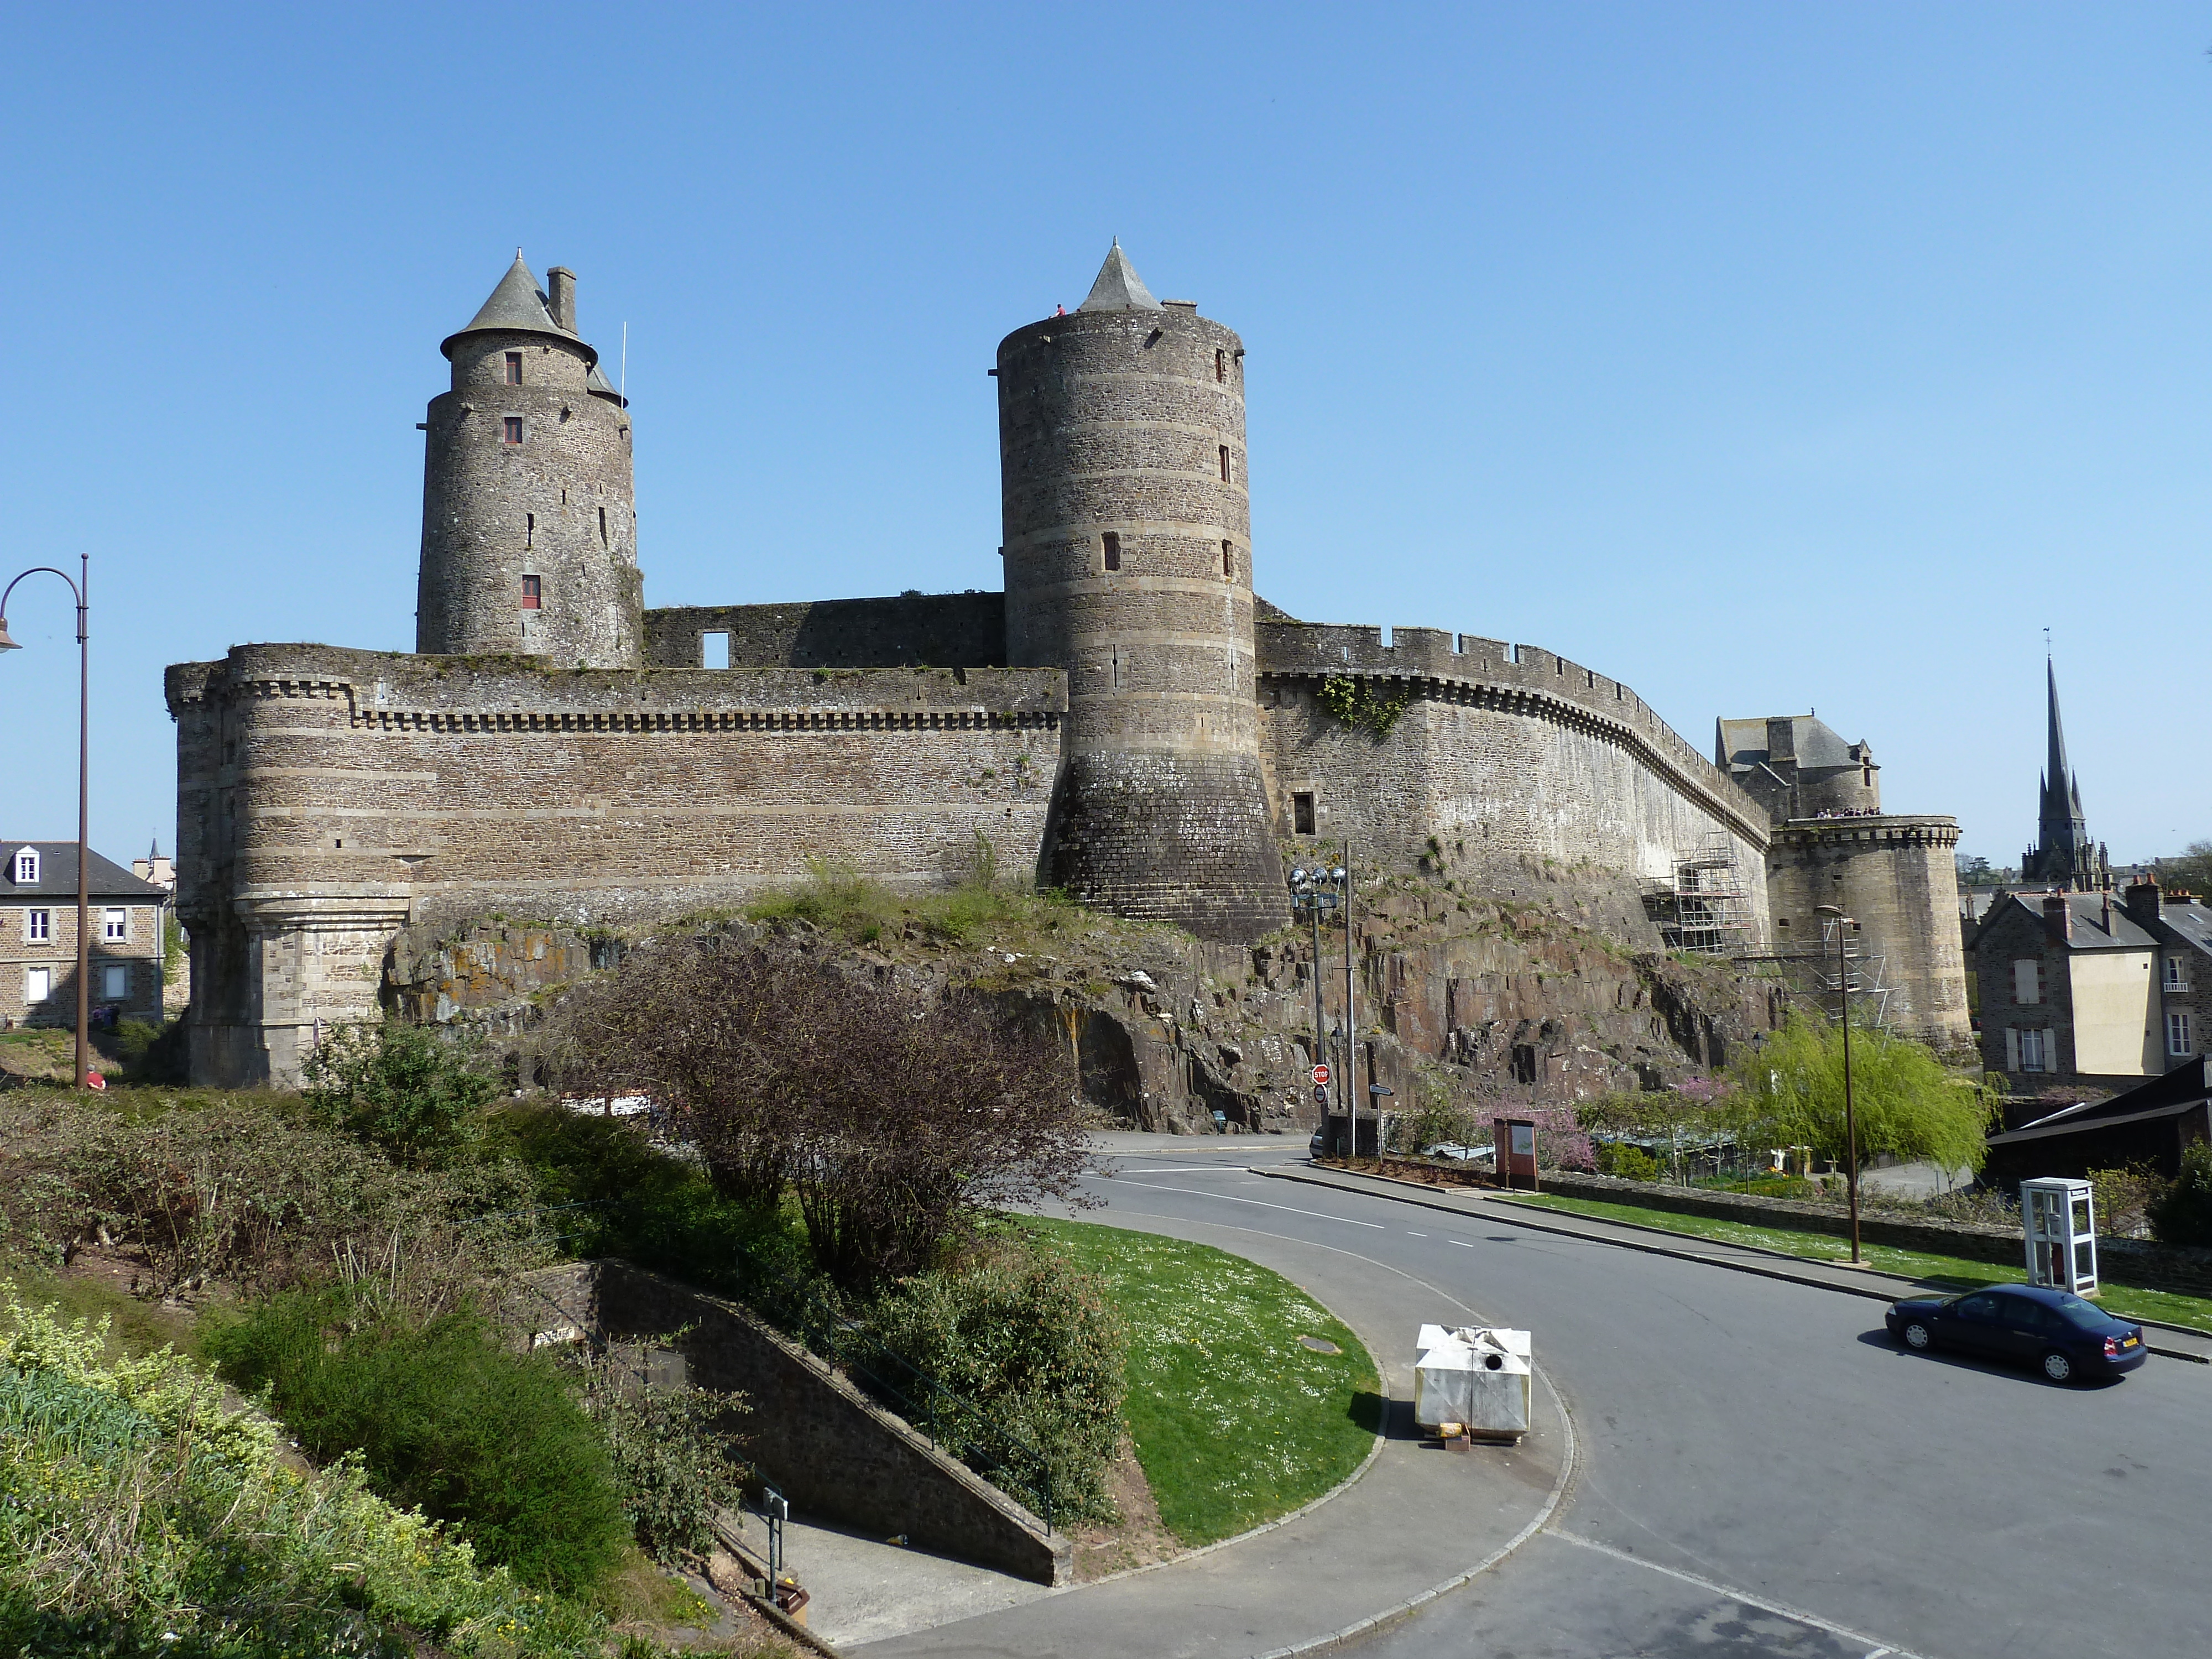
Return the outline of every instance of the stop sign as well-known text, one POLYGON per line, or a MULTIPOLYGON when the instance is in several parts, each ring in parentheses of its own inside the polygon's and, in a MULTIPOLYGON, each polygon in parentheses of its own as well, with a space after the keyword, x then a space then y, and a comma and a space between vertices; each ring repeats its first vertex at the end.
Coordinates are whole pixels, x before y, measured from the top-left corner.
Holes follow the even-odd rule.
POLYGON ((1312 1082, 1318 1086, 1327 1086, 1331 1079, 1331 1068, 1326 1064, 1316 1064, 1312 1068, 1312 1082))

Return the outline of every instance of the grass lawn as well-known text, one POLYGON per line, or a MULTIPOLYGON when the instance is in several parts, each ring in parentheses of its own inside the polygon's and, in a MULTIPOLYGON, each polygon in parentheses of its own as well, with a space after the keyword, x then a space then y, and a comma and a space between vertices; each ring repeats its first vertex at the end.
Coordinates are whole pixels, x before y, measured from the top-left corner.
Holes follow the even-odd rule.
MULTIPOLYGON (((1626 1204, 1528 1194, 1506 1201, 1645 1226, 1695 1237, 1747 1245, 1820 1261, 1848 1260, 1849 1240, 1830 1235, 1767 1227, 1626 1204)), ((2024 1281, 2026 1268, 1863 1244, 1862 1258, 1875 1268, 1906 1276, 1930 1289, 1964 1290, 1993 1283, 2024 1281)), ((2104 1282, 2097 1300, 2114 1313, 2128 1318, 2154 1319, 2212 1334, 2212 1300, 2104 1282)))
POLYGON ((1359 1340, 1296 1286, 1273 1272, 1212 1247, 1096 1224, 1028 1218, 1024 1224, 1097 1279, 1122 1322, 1127 1341, 1126 1415, 1139 1459, 1167 1528, 1188 1547, 1236 1534, 1310 1502, 1346 1478, 1369 1453, 1378 1425, 1377 1373, 1359 1340), (1341 1351, 1322 1354, 1301 1345, 1301 1335, 1320 1339, 1341 1351))

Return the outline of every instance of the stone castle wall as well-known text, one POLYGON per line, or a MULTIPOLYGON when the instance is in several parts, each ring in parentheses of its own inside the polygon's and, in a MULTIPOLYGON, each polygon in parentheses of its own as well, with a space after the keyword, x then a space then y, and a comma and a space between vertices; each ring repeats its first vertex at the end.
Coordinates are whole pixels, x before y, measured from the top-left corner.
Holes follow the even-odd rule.
POLYGON ((996 592, 970 592, 739 605, 657 608, 645 612, 647 666, 695 669, 704 665, 702 636, 710 631, 729 635, 729 668, 988 667, 1006 665, 1005 595, 996 592))
POLYGON ((811 858, 847 863, 895 886, 948 884, 966 872, 982 835, 1004 868, 1035 865, 1059 757, 1061 681, 1052 671, 557 672, 519 659, 434 658, 306 646, 252 646, 168 672, 168 697, 179 729, 179 908, 192 937, 194 1076, 210 1083, 289 1079, 318 1024, 372 1011, 384 951, 398 928, 494 914, 577 922, 640 923, 725 905, 803 875, 811 858))

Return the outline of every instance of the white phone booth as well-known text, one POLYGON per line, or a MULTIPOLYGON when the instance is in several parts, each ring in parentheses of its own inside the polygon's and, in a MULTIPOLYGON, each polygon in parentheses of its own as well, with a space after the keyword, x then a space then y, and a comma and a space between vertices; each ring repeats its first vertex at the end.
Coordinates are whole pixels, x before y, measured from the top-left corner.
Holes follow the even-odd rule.
POLYGON ((2022 1181, 2020 1187, 2025 1231, 2026 1264, 2032 1284, 2094 1296, 2098 1289, 2093 1190, 2090 1182, 2067 1178, 2040 1178, 2022 1181))

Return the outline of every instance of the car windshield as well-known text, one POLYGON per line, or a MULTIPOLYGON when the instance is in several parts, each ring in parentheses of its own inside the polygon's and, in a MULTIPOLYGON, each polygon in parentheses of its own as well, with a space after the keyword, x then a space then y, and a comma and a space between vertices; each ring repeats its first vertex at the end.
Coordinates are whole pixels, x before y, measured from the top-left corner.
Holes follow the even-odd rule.
POLYGON ((2086 1328, 2093 1328, 2114 1322, 2114 1316, 2106 1310, 2081 1297, 2067 1293, 2060 1292, 2056 1303, 2057 1310, 2073 1324, 2086 1328))

